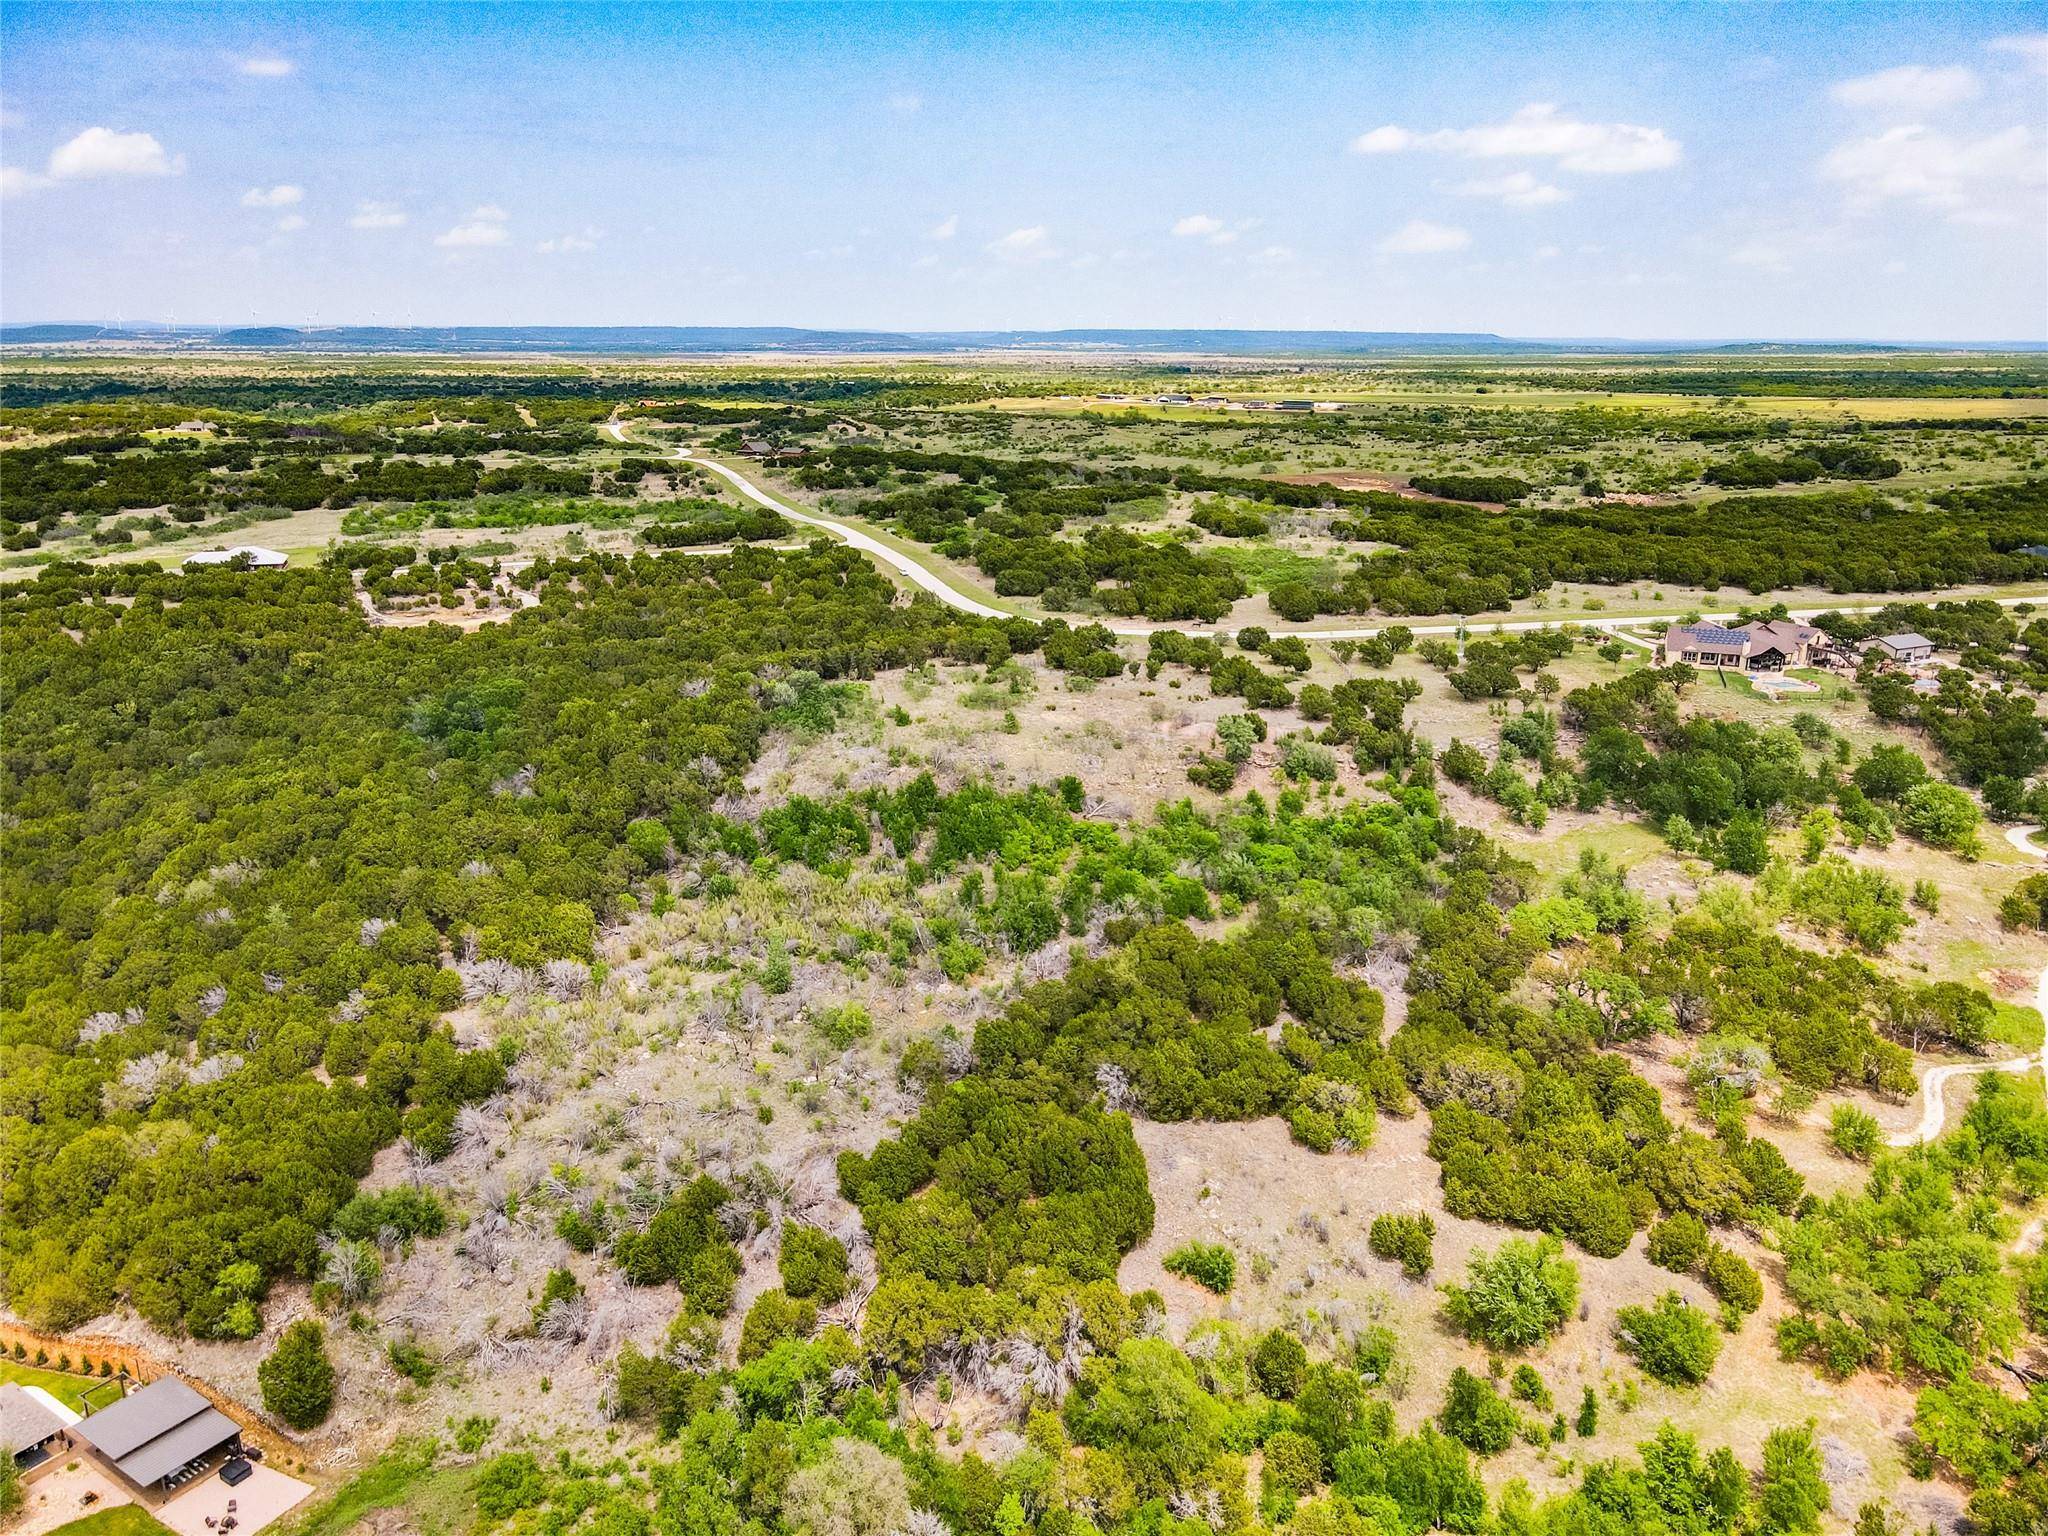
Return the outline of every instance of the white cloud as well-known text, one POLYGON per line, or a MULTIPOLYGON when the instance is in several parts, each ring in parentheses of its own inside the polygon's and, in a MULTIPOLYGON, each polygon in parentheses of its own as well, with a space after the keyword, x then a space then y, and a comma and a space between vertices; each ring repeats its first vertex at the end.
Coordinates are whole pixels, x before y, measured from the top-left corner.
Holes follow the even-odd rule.
POLYGON ((181 174, 185 166, 184 156, 170 156, 155 136, 141 132, 124 133, 98 126, 89 128, 52 152, 46 173, 51 180, 77 180, 147 176, 163 176, 181 174))
POLYGON ((434 242, 437 247, 456 249, 486 248, 504 245, 510 240, 506 224, 508 214, 498 205, 486 204, 476 207, 466 220, 436 236, 434 242))
POLYGON ((1262 248, 1247 258, 1253 263, 1263 265, 1281 265, 1292 261, 1296 254, 1291 247, 1279 244, 1272 244, 1262 248))
POLYGON ((276 226, 277 230, 284 233, 292 233, 305 229, 309 222, 307 218, 298 214, 290 214, 278 219, 276 226))
POLYGON ((1983 87, 1975 72, 1961 65, 1934 67, 1918 65, 1905 65, 1838 82, 1829 91, 1836 102, 1852 107, 1882 111, 1919 113, 1938 110, 1977 97, 1983 87))
POLYGON ((1384 254, 1401 255, 1437 254, 1463 250, 1471 244, 1469 233, 1463 229, 1416 218, 1383 239, 1377 248, 1384 254))
POLYGON ((407 214, 398 204, 389 202, 363 201, 358 204, 356 213, 348 220, 350 227, 361 230, 379 230, 403 227, 407 222, 407 214))
POLYGON ((905 92, 893 94, 886 99, 889 110, 899 115, 911 115, 917 113, 923 105, 922 97, 914 93, 905 92))
POLYGON ((1020 227, 985 246, 988 253, 1002 260, 1017 262, 1031 262, 1057 259, 1061 253, 1051 244, 1049 232, 1045 226, 1020 227))
POLYGON ((1532 102, 1502 122, 1463 129, 1444 129, 1421 133, 1391 124, 1360 135, 1350 146, 1355 154, 1380 155, 1422 150, 1473 158, 1538 158, 1555 160, 1561 169, 1588 174, 1627 174, 1671 168, 1681 160, 1682 145, 1659 128, 1623 123, 1589 123, 1563 116, 1555 104, 1532 102))
POLYGON ((1557 259, 1562 253, 1561 248, 1554 244, 1546 244, 1536 248, 1531 254, 1533 259, 1539 262, 1545 262, 1557 259))
POLYGON ((2048 75, 2048 32, 2002 36, 1991 41, 1987 46, 1991 51, 2018 55, 2023 63, 2040 73, 2048 75))
POLYGON ((0 197, 11 198, 22 196, 48 185, 50 180, 43 175, 15 166, 0 166, 0 197))
POLYGON ((1821 162, 1821 175, 1843 186, 1853 207, 1868 211, 1895 201, 1938 212, 1957 222, 1986 223, 2011 221, 2016 211, 2011 204, 2016 194, 2039 191, 2048 180, 2048 159, 2028 128, 2020 125, 1977 138, 1956 137, 1919 125, 1905 125, 1836 146, 1821 162))
POLYGON ((1511 207, 1528 208, 1552 205, 1569 199, 1571 194, 1557 185, 1545 182, 1529 171, 1515 171, 1499 177, 1475 179, 1454 186, 1452 190, 1460 195, 1493 199, 1511 207))
POLYGON ((540 241, 535 246, 536 251, 542 254, 562 254, 584 252, 596 249, 603 237, 603 231, 587 225, 581 233, 564 235, 540 241))
POLYGON ((245 76, 270 79, 285 78, 295 73, 296 65, 292 60, 273 54, 258 54, 238 58, 237 70, 245 76))
POLYGON ((24 125, 25 121, 24 115, 0 98, 0 128, 15 129, 24 125))
POLYGON ((296 205, 303 200, 303 189, 293 184, 280 184, 270 188, 252 188, 245 192, 241 199, 242 206, 252 208, 276 208, 296 205))
POLYGON ((1178 238, 1200 238, 1213 245, 1228 245, 1239 239, 1244 233, 1257 227, 1261 221, 1257 219, 1243 219, 1228 223, 1207 214, 1194 214, 1179 219, 1171 228, 1171 233, 1178 238))
POLYGON ((938 241, 952 240, 957 234, 959 227, 959 215, 951 214, 927 231, 928 238, 938 241))
POLYGON ((1364 155, 1378 155, 1404 152, 1417 146, 1419 137, 1409 130, 1393 125, 1385 125, 1358 136, 1349 146, 1353 153, 1364 155))
POLYGON ((484 222, 470 222, 459 224, 436 236, 434 242, 438 248, 479 248, 497 246, 507 243, 509 237, 504 225, 484 222))

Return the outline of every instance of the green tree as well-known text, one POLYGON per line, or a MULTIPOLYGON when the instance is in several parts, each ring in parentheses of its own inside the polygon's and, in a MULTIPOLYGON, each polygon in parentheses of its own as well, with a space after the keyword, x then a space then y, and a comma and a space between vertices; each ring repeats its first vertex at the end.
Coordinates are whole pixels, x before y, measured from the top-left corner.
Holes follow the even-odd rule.
POLYGON ((1520 1421, 1515 1409, 1487 1381, 1461 1366, 1453 1371, 1439 1421, 1444 1432, 1481 1456, 1490 1456, 1506 1449, 1512 1442, 1520 1421))
POLYGON ((264 1409, 296 1429, 312 1429, 325 1421, 332 1408, 336 1375, 325 1348, 324 1329, 316 1320, 302 1319, 287 1327, 272 1352, 256 1368, 264 1409))
POLYGON ((1616 1313, 1616 1337, 1624 1351, 1632 1356, 1645 1373, 1666 1384, 1689 1386, 1705 1381, 1721 1349, 1720 1333, 1708 1316, 1672 1291, 1664 1293, 1651 1307, 1625 1306, 1616 1313))
POLYGON ((1775 1429, 1765 1438, 1757 1497, 1761 1529, 1768 1533, 1808 1533, 1821 1529, 1820 1514, 1828 1507, 1828 1490, 1810 1425, 1775 1429))
POLYGON ((1564 1257, 1561 1244, 1548 1236, 1534 1240, 1510 1239, 1491 1255, 1476 1254, 1469 1260, 1466 1283, 1443 1285, 1449 1317, 1463 1332, 1497 1349, 1518 1350, 1536 1347, 1562 1327, 1576 1305, 1579 1291, 1578 1266, 1564 1257))
POLYGON ((844 1243, 820 1228, 792 1223, 784 1224, 779 1255, 779 1268, 784 1290, 792 1298, 813 1300, 822 1305, 831 1305, 845 1297, 848 1278, 848 1257, 844 1243))

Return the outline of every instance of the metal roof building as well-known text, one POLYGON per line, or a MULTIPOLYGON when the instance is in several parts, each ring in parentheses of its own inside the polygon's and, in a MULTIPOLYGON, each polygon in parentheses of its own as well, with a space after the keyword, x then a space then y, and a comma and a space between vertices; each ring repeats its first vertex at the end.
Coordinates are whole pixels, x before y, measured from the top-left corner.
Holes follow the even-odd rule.
POLYGON ((161 1484, 225 1447, 239 1446, 240 1427, 183 1381, 168 1376, 147 1385, 104 1410, 81 1421, 73 1431, 130 1482, 145 1488, 161 1484))

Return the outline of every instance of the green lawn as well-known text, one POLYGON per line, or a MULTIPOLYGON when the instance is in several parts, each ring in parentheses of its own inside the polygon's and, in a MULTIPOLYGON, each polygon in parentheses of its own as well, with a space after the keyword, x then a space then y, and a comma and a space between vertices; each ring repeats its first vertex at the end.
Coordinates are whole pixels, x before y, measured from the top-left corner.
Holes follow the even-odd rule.
POLYGON ((437 1445, 431 1440, 403 1439, 328 1496, 293 1511, 279 1536, 345 1536, 375 1510, 404 1509, 408 1515, 406 1525, 424 1536, 444 1536, 469 1529, 474 1522, 471 1491, 475 1475, 474 1466, 436 1467, 437 1445))
POLYGON ((1269 591, 1272 587, 1290 581, 1324 583, 1339 580, 1344 573, 1344 562, 1338 558, 1310 556, 1266 545, 1218 542, 1205 542, 1200 549, 1201 554, 1220 556, 1233 566, 1255 592, 1269 591))
POLYGON ((132 1504, 100 1510, 57 1528, 52 1536, 168 1536, 168 1528, 156 1520, 140 1507, 132 1504))
POLYGON ((42 1387, 75 1411, 83 1414, 89 1411, 83 1395, 88 1389, 104 1386, 109 1390, 95 1393, 95 1402, 102 1407, 120 1393, 111 1380, 59 1372, 0 1358, 0 1382, 42 1387))
POLYGON ((2023 1051, 2038 1051, 2044 1039, 2044 1020, 2035 1008, 1998 1002, 1996 1016, 1989 1032, 1991 1039, 2023 1051))

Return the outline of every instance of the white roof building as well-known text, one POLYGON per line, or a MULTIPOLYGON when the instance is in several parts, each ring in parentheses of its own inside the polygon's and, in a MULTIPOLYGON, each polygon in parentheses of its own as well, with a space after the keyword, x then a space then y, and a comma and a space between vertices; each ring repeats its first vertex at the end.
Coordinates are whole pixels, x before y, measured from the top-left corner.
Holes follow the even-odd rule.
POLYGON ((237 545, 223 549, 200 551, 187 556, 183 563, 188 566, 226 565, 241 557, 245 557, 251 566, 257 568, 282 568, 288 564, 288 558, 285 554, 260 546, 237 545))

